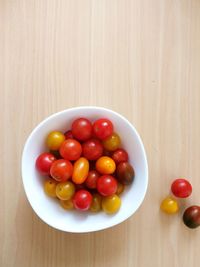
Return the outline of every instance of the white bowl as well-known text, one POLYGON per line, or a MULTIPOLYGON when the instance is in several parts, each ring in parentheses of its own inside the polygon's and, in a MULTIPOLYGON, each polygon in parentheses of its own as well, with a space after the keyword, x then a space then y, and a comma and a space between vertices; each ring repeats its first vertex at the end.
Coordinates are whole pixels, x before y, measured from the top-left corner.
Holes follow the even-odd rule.
POLYGON ((108 228, 121 223, 134 214, 141 204, 145 196, 148 183, 148 168, 145 150, 139 135, 131 123, 121 115, 109 109, 98 107, 87 106, 85 107, 78 107, 69 109, 53 114, 39 124, 32 132, 28 138, 24 147, 22 158, 22 175, 24 188, 28 199, 33 209, 40 218, 49 225, 57 229, 68 232, 80 233, 96 231, 108 228), (35 168, 35 161, 39 154, 48 150, 45 146, 45 139, 48 133, 53 130, 65 131, 69 129, 73 120, 79 117, 85 117, 93 121, 104 116, 113 122, 115 130, 121 137, 122 141, 122 146, 128 151, 130 164, 131 163, 135 170, 135 177, 134 181, 123 193, 121 197, 122 203, 120 210, 115 215, 108 215, 103 212, 98 213, 71 211, 67 211, 62 208, 57 201, 46 196, 43 190, 43 184, 44 178, 39 174, 35 168))

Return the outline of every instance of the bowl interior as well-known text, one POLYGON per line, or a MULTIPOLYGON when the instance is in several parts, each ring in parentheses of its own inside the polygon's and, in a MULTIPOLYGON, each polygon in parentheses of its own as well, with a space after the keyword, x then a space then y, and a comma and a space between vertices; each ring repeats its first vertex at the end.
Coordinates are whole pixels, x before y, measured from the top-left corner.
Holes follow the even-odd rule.
POLYGON ((48 224, 57 229, 69 232, 89 232, 104 229, 115 225, 123 221, 129 217, 135 212, 142 202, 146 192, 148 180, 148 171, 146 157, 142 142, 134 127, 123 117, 117 113, 104 108, 92 107, 80 107, 66 110, 55 114, 49 117, 38 125, 33 131, 29 137, 25 145, 22 158, 22 174, 25 191, 31 206, 39 217, 48 224), (122 205, 118 213, 112 215, 108 215, 102 212, 96 214, 89 212, 66 211, 61 207, 57 201, 46 196, 43 190, 43 182, 45 178, 40 175, 35 168, 35 161, 39 154, 47 150, 44 140, 49 132, 53 130, 65 131, 69 129, 73 120, 79 117, 86 117, 92 121, 105 116, 113 122, 115 130, 121 137, 122 141, 122 147, 128 151, 130 163, 134 166, 135 172, 135 178, 133 184, 125 189, 127 190, 121 195, 122 205))

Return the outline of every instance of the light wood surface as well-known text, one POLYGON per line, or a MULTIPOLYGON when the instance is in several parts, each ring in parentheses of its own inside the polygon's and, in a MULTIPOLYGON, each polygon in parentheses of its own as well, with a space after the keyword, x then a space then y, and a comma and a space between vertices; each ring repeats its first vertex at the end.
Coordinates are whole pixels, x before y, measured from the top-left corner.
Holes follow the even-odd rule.
POLYGON ((47 0, 0 0, 0 119, 1 125, 0 138, 1 142, 0 181, 0 267, 7 267, 104 267, 108 266, 119 267, 198 267, 200 259, 200 229, 190 230, 183 226, 180 214, 171 217, 160 213, 159 208, 161 199, 168 194, 171 181, 176 177, 184 176, 190 179, 193 185, 193 195, 186 201, 182 202, 183 208, 193 204, 200 204, 199 169, 200 161, 200 0, 47 0), (77 235, 59 232, 47 226, 35 215, 26 199, 21 180, 20 165, 22 151, 25 140, 33 128, 47 116, 60 110, 79 105, 96 105, 110 108, 126 116, 136 127, 142 136, 148 157, 149 169, 149 184, 147 196, 139 211, 127 221, 111 229, 95 233, 77 235))

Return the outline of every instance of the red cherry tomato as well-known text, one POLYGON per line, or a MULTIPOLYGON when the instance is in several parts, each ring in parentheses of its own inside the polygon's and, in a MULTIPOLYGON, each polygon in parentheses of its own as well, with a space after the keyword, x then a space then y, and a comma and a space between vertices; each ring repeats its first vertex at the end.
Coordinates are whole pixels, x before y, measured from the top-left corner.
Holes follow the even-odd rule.
POLYGON ((59 151, 61 156, 65 159, 70 160, 76 160, 80 158, 82 151, 82 147, 80 143, 74 139, 66 139, 62 144, 59 151))
POLYGON ((52 163, 57 159, 50 153, 43 153, 37 158, 36 163, 36 167, 39 172, 44 175, 49 175, 50 173, 50 169, 52 165, 52 163))
POLYGON ((90 189, 95 189, 97 184, 97 181, 100 176, 100 175, 96 170, 93 170, 89 171, 88 175, 85 181, 85 185, 90 189))
POLYGON ((74 196, 73 198, 73 202, 74 206, 77 210, 80 210, 85 211, 89 209, 91 205, 92 201, 92 196, 90 192, 86 190, 81 189, 83 190, 81 190, 77 191, 74 196))
POLYGON ((192 191, 192 187, 190 183, 185 179, 177 179, 172 183, 171 188, 171 190, 174 195, 179 198, 185 198, 191 195, 192 191))
POLYGON ((74 138, 71 130, 68 130, 68 131, 64 133, 65 139, 73 139, 74 138))
POLYGON ((96 137, 102 140, 110 136, 113 132, 113 125, 111 121, 105 118, 101 118, 103 119, 99 119, 94 122, 93 127, 93 131, 96 137))
POLYGON ((60 159, 55 161, 54 161, 51 167, 50 172, 51 175, 56 181, 63 182, 67 181, 72 175, 73 171, 73 166, 70 161, 62 159, 60 159))
POLYGON ((127 162, 128 160, 128 153, 123 149, 117 149, 112 155, 112 159, 114 160, 116 164, 119 164, 121 162, 127 162))
POLYGON ((113 176, 109 175, 104 175, 100 177, 99 177, 97 181, 97 189, 100 194, 104 196, 109 196, 115 194, 117 190, 117 182, 115 178, 113 176))
POLYGON ((84 143, 83 142, 82 148, 83 152, 83 156, 89 160, 96 160, 100 157, 102 156, 103 152, 103 147, 100 141, 96 139, 91 139, 89 140, 84 143))
POLYGON ((85 141, 91 138, 92 136, 92 125, 90 121, 88 119, 84 118, 78 118, 80 119, 76 119, 72 124, 72 133, 75 138, 81 141, 85 141))

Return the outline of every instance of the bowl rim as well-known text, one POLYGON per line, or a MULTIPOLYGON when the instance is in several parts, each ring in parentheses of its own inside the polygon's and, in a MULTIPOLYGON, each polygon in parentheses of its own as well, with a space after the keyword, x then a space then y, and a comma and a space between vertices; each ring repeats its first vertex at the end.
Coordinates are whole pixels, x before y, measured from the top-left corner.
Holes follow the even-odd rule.
POLYGON ((135 214, 143 202, 147 191, 149 179, 149 174, 147 157, 145 149, 141 138, 138 132, 134 126, 134 125, 130 123, 128 119, 127 119, 122 115, 115 111, 104 107, 96 106, 78 106, 74 107, 68 108, 52 114, 47 117, 38 123, 29 134, 27 138, 23 147, 21 159, 21 173, 23 186, 25 193, 26 196, 30 205, 35 213, 43 222, 57 230, 70 233, 84 233, 95 232, 103 230, 108 229, 117 225, 124 222, 134 214, 135 214), (44 218, 42 218, 38 211, 33 207, 31 199, 27 191, 26 185, 25 184, 24 165, 24 161, 26 153, 26 151, 33 136, 43 124, 44 124, 49 120, 54 118, 65 112, 79 110, 94 110, 94 109, 98 111, 104 111, 112 113, 116 116, 125 121, 132 129, 137 137, 141 150, 144 162, 144 166, 143 167, 146 175, 145 176, 145 185, 142 193, 143 193, 139 204, 133 213, 127 215, 123 217, 115 223, 111 225, 106 225, 94 230, 95 229, 80 230, 82 229, 74 230, 68 230, 61 227, 60 228, 56 225, 55 225, 44 218))

